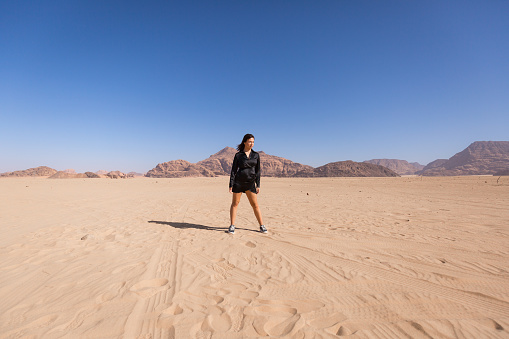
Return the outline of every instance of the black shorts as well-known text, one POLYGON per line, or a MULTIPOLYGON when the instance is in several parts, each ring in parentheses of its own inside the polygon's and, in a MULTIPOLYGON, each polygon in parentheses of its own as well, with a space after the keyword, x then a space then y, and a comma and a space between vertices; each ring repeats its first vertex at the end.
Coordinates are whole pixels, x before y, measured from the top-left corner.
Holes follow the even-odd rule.
POLYGON ((234 182, 233 186, 232 187, 232 192, 235 193, 242 193, 249 190, 250 191, 256 194, 257 194, 257 192, 255 182, 249 183, 240 183, 234 182))

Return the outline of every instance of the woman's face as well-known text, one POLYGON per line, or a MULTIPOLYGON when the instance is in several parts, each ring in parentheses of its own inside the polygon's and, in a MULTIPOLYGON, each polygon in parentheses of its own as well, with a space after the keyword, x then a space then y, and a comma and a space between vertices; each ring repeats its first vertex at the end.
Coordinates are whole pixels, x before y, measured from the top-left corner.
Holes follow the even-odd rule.
POLYGON ((244 144, 244 150, 247 151, 251 149, 254 145, 254 138, 251 138, 247 140, 244 144))

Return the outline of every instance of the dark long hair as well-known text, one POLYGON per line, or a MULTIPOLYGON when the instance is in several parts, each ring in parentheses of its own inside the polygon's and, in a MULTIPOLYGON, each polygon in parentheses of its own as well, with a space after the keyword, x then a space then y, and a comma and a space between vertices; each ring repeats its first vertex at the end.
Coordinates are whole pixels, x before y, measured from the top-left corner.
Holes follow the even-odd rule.
POLYGON ((239 151, 243 151, 244 149, 245 144, 244 146, 244 144, 248 139, 253 138, 254 140, 254 136, 251 134, 245 134, 243 138, 241 143, 237 146, 237 150, 239 151))

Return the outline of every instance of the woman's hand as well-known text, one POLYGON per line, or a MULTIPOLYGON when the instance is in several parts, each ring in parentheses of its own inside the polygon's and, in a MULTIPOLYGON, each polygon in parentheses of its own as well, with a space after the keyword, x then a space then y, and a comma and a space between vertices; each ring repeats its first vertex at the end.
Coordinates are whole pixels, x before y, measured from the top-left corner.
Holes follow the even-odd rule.
POLYGON ((232 187, 229 187, 229 193, 232 193, 232 187))
POLYGON ((259 193, 260 189, 260 187, 257 187, 256 189, 257 195, 259 193))

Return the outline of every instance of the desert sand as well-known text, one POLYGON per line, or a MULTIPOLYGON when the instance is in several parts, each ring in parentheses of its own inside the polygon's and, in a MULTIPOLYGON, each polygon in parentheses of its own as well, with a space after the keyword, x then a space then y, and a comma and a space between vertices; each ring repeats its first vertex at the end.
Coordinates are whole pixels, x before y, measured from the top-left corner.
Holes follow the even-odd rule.
POLYGON ((140 178, 123 180, 87 179, 0 178, 0 338, 256 338, 266 336, 292 338, 334 338, 346 336, 359 338, 509 338, 509 177, 476 176, 465 177, 335 178, 263 178, 259 201, 269 234, 261 234, 246 196, 241 197, 235 235, 228 234, 230 197, 227 177, 167 179, 140 178))

